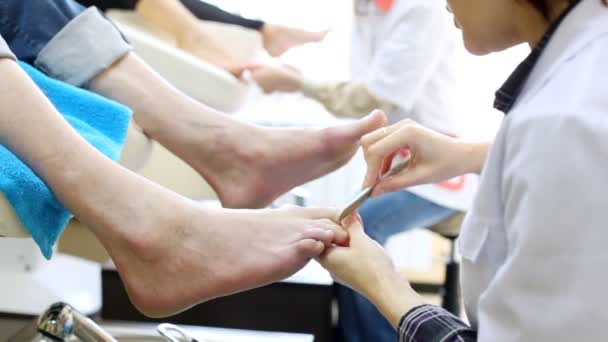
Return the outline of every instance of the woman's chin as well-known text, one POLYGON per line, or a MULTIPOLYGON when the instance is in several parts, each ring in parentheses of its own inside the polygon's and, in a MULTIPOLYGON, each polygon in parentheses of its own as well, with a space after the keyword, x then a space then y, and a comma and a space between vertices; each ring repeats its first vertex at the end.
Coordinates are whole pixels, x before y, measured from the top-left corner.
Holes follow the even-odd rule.
POLYGON ((467 51, 472 54, 477 56, 481 56, 489 54, 493 51, 492 50, 487 48, 480 44, 476 44, 476 43, 466 39, 466 35, 463 38, 464 45, 467 51))

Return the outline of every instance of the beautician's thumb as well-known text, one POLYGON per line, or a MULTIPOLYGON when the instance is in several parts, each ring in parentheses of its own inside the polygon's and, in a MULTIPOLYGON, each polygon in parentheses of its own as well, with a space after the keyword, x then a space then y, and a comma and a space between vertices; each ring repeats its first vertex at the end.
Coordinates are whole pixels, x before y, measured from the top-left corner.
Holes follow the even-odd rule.
POLYGON ((358 231, 363 231, 363 226, 362 219, 358 212, 356 212, 352 214, 343 219, 342 224, 345 230, 351 234, 358 231))
POLYGON ((419 171, 415 168, 413 168, 400 175, 393 176, 383 180, 375 187, 372 197, 377 197, 382 195, 386 193, 398 191, 403 190, 411 186, 418 185, 419 171))

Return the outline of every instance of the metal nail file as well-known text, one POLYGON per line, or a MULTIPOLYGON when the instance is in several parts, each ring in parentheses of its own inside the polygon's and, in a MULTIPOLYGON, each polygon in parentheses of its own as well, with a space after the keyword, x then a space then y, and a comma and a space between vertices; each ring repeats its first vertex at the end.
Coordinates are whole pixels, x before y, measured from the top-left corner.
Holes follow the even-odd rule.
POLYGON ((338 222, 341 222, 345 218, 354 212, 370 197, 374 190, 377 184, 381 181, 387 178, 395 175, 408 168, 411 158, 411 154, 408 154, 403 161, 400 162, 389 170, 388 172, 381 176, 379 180, 375 184, 364 189, 351 201, 340 211, 338 218, 338 222))

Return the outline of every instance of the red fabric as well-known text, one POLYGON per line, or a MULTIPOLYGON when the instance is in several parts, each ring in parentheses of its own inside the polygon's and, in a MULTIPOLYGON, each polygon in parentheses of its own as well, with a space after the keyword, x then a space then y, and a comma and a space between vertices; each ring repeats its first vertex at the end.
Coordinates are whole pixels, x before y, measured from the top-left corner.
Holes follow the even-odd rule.
POLYGON ((374 0, 375 4, 376 4, 377 8, 383 12, 388 12, 394 4, 395 0, 374 0))

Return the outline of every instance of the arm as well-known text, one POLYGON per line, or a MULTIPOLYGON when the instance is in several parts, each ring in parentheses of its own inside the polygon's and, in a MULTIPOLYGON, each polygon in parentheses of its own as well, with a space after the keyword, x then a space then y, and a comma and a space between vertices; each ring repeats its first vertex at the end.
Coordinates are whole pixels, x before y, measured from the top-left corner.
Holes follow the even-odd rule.
POLYGON ((334 278, 339 282, 356 290, 371 301, 399 333, 401 341, 433 342, 438 341, 453 342, 451 341, 468 342, 476 341, 475 332, 458 318, 435 306, 425 305, 422 299, 411 287, 408 281, 402 275, 398 273, 389 257, 379 245, 364 233, 360 219, 356 214, 347 218, 343 223, 347 228, 350 235, 350 242, 348 247, 334 247, 326 251, 319 259, 322 265, 329 270, 334 278))
POLYGON ((339 116, 360 118, 366 115, 374 109, 379 109, 389 113, 396 110, 396 106, 384 99, 376 95, 362 82, 316 82, 305 78, 295 69, 288 66, 278 66, 265 65, 261 66, 253 66, 249 68, 252 78, 262 89, 265 93, 282 92, 301 92, 306 96, 315 100, 322 104, 327 110, 339 116))
POLYGON ((380 174, 386 172, 395 153, 401 149, 406 149, 413 153, 414 162, 407 171, 381 181, 374 191, 374 196, 416 185, 434 183, 468 173, 480 173, 484 164, 491 143, 469 143, 428 129, 410 120, 405 120, 386 128, 378 130, 367 135, 361 140, 368 169, 365 180, 365 187, 377 182, 380 174))
POLYGON ((318 101, 329 111, 334 113, 339 116, 360 118, 366 115, 374 109, 378 109, 388 113, 394 112, 397 108, 394 104, 374 94, 364 82, 331 82, 321 83, 308 80, 302 80, 301 85, 301 90, 303 94, 318 101))

